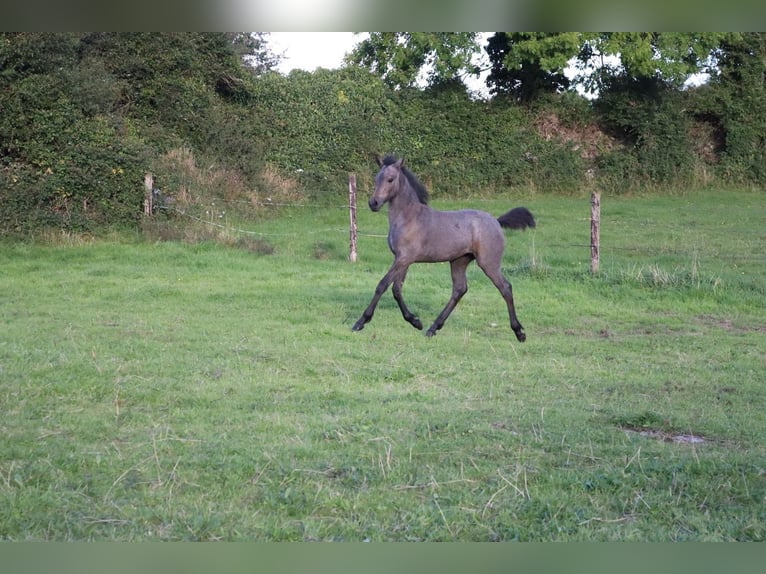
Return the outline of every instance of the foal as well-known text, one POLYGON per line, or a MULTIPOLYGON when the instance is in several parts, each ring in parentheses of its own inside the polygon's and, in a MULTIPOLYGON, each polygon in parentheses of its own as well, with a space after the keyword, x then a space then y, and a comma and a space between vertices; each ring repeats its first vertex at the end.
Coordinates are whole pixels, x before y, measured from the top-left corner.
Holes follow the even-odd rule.
POLYGON ((372 211, 377 212, 387 201, 389 222, 388 244, 395 257, 393 264, 378 284, 370 303, 353 327, 358 332, 371 320, 380 298, 392 282, 394 296, 405 320, 418 329, 424 328, 420 319, 409 310, 402 297, 402 288, 409 266, 419 262, 450 262, 453 288, 451 298, 425 334, 430 337, 437 333, 467 290, 466 268, 473 259, 501 293, 507 305, 511 327, 520 343, 526 341, 526 335, 516 315, 511 286, 500 271, 505 238, 501 227, 521 230, 535 226, 534 216, 524 207, 516 207, 497 219, 488 213, 479 210, 439 211, 427 206, 428 196, 426 189, 404 165, 404 160, 388 155, 383 160, 377 159, 380 169, 375 181, 375 191, 368 203, 372 211))

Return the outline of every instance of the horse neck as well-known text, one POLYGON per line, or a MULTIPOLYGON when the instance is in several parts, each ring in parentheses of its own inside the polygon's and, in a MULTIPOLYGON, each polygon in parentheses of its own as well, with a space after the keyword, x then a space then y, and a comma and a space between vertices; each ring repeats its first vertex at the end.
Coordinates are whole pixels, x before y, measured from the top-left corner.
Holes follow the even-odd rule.
POLYGON ((400 186, 397 192, 389 201, 389 221, 392 222, 418 214, 422 209, 428 207, 420 201, 416 191, 409 183, 403 173, 400 177, 400 186))

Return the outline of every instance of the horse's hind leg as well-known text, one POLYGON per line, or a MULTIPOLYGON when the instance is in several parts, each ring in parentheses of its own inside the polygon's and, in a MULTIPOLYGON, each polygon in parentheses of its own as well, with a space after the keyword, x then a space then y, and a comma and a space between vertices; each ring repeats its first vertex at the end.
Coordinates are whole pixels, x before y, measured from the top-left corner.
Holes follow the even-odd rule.
POLYGON ((406 305, 402 296, 402 288, 407 272, 407 268, 405 268, 398 276, 394 278, 392 290, 394 298, 398 304, 404 319, 417 329, 422 330, 423 326, 419 318, 410 311, 406 305))
POLYGON ((426 333, 426 335, 430 337, 435 335, 437 331, 443 327, 444 323, 468 289, 467 285, 466 272, 467 267, 474 258, 473 255, 465 255, 451 262, 451 271, 453 287, 451 297, 447 304, 426 333))
POLYGON ((495 265, 490 266, 486 265, 482 265, 482 261, 478 261, 480 267, 493 283, 502 295, 507 305, 511 327, 520 343, 526 341, 526 335, 516 315, 511 283, 502 275, 499 262, 495 265))

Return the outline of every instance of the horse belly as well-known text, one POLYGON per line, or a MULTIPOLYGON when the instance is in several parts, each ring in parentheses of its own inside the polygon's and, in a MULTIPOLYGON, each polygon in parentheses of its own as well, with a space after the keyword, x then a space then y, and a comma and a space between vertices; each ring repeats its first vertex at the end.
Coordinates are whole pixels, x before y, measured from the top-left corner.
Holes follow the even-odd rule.
POLYGON ((489 241, 503 241, 504 237, 498 223, 492 216, 485 212, 474 210, 463 210, 452 212, 442 212, 432 240, 434 244, 439 246, 439 254, 442 261, 451 261, 467 254, 477 256, 482 249, 482 245, 489 241))

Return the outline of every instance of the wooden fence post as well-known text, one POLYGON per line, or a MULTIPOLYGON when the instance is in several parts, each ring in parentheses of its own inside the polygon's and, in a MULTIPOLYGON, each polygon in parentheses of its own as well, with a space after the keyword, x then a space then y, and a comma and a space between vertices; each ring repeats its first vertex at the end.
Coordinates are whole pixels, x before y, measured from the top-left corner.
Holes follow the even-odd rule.
POLYGON ((600 193, 596 192, 592 192, 591 197, 591 273, 596 273, 599 271, 600 251, 600 193))
POLYGON ((153 198, 154 178, 151 173, 146 173, 144 180, 145 191, 144 208, 144 215, 151 216, 153 212, 153 198))
POLYGON ((357 206, 356 199, 356 177, 353 173, 349 175, 349 204, 350 226, 350 248, 349 259, 352 263, 357 261, 357 214, 356 210, 357 206))

